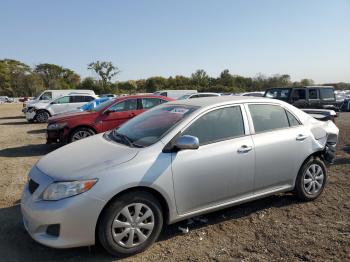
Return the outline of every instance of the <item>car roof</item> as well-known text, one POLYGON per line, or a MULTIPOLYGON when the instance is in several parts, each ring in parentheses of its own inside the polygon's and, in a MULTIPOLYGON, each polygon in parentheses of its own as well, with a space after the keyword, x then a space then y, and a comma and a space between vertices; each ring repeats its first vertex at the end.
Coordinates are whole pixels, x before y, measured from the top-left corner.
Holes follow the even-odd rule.
POLYGON ((267 90, 272 89, 288 89, 303 88, 334 88, 334 86, 319 86, 313 85, 315 86, 299 86, 289 87, 291 86, 287 87, 289 86, 285 87, 273 87, 267 88, 267 90))
POLYGON ((235 103, 244 103, 257 102, 261 103, 262 102, 275 103, 282 104, 282 102, 278 100, 274 99, 259 97, 237 96, 217 96, 213 97, 206 97, 193 99, 183 100, 178 100, 170 102, 170 104, 183 105, 192 106, 205 107, 215 105, 217 105, 235 103))

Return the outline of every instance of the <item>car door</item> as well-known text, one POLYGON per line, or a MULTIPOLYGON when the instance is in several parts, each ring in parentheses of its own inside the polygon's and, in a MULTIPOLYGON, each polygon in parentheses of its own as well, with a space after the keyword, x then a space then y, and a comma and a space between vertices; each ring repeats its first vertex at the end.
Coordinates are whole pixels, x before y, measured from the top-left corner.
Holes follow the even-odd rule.
POLYGON ((292 89, 291 98, 291 104, 295 106, 295 107, 302 108, 307 108, 308 106, 307 98, 306 96, 306 92, 305 88, 294 88, 296 89, 292 89))
POLYGON ((321 108, 320 100, 319 95, 318 89, 314 88, 307 88, 308 98, 308 107, 310 108, 314 108, 316 109, 321 108))
POLYGON ((279 188, 284 188, 293 187, 296 176, 302 163, 308 156, 311 142, 310 135, 293 114, 288 111, 279 105, 267 104, 250 104, 245 107, 250 113, 250 120, 254 129, 254 133, 252 136, 255 150, 256 166, 256 170, 254 186, 256 194, 267 191, 279 188))
POLYGON ((242 114, 242 106, 228 106, 212 110, 203 114, 184 129, 181 135, 191 135, 198 138, 200 145, 198 149, 194 150, 184 150, 172 153, 172 167, 174 187, 177 209, 179 214, 184 214, 196 210, 204 209, 237 198, 254 194, 253 190, 255 166, 254 150, 252 140, 245 128, 245 114, 242 114))
POLYGON ((69 108, 70 98, 69 96, 64 96, 55 100, 49 105, 50 109, 50 110, 53 115, 61 113, 65 111, 69 108))
POLYGON ((115 128, 119 126, 128 120, 132 118, 138 114, 139 112, 137 100, 138 99, 134 98, 132 99, 126 99, 115 104, 114 104, 106 110, 103 114, 101 118, 103 131, 106 131, 115 128))

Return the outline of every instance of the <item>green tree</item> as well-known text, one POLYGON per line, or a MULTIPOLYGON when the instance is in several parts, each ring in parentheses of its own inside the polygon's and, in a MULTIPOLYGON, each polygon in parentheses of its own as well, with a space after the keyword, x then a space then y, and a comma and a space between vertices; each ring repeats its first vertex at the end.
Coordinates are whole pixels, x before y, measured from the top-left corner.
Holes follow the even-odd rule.
POLYGON ((88 65, 88 69, 94 71, 100 78, 101 85, 103 90, 106 92, 112 90, 111 83, 112 78, 121 72, 117 66, 114 66, 112 62, 104 61, 95 61, 97 62, 92 62, 88 65))
POLYGON ((207 88, 209 85, 209 77, 206 72, 202 69, 200 69, 193 73, 192 72, 191 79, 192 84, 203 89, 207 88))
POLYGON ((75 89, 80 83, 80 76, 73 71, 69 69, 53 64, 49 64, 45 63, 44 64, 40 64, 35 67, 34 72, 36 72, 42 78, 44 85, 45 89, 75 89))

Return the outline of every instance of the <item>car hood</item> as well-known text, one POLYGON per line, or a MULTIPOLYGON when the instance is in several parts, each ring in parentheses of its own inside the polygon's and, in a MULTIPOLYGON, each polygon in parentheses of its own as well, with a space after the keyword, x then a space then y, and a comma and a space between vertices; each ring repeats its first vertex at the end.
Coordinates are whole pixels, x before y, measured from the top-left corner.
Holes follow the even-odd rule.
POLYGON ((138 152, 138 148, 131 148, 125 145, 106 140, 103 136, 103 134, 100 134, 78 141, 62 147, 48 154, 39 160, 36 167, 56 181, 67 181, 93 178, 97 178, 104 173, 103 171, 129 161, 135 157, 138 152))
POLYGON ((59 114, 54 116, 50 118, 48 122, 51 123, 57 122, 61 122, 69 119, 76 118, 80 118, 86 116, 90 116, 98 114, 98 112, 92 111, 80 111, 78 112, 68 112, 59 114))

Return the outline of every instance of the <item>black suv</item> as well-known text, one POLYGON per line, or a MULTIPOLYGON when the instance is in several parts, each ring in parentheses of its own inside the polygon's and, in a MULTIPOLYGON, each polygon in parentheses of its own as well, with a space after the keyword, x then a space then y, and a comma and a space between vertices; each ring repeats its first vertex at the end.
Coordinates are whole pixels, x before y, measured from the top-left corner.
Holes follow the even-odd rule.
POLYGON ((277 99, 282 100, 291 104, 299 108, 329 109, 338 110, 333 86, 305 86, 303 87, 296 87, 274 88, 270 88, 265 91, 264 97, 277 99))

